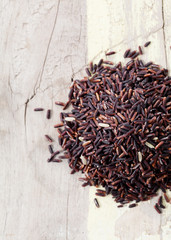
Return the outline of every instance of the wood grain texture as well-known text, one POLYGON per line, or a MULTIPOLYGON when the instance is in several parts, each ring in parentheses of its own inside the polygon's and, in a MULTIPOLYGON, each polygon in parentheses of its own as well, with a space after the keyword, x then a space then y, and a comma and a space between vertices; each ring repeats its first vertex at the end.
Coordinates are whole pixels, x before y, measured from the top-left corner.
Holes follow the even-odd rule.
MULTIPOLYGON (((20 1, 1 1, 0 20, 1 31, 0 78, 0 101, 1 113, 0 134, 1 154, 0 183, 0 239, 5 240, 54 240, 87 239, 86 235, 88 200, 88 189, 80 188, 81 184, 78 180, 79 175, 70 176, 70 170, 66 161, 60 164, 47 163, 48 153, 48 144, 43 135, 49 133, 57 140, 57 134, 52 126, 59 121, 59 113, 62 109, 54 105, 55 100, 66 101, 67 90, 71 82, 71 77, 83 67, 86 61, 86 2, 77 0, 70 1, 64 0, 38 0, 20 1), (52 120, 46 120, 46 112, 33 112, 34 108, 40 106, 53 109, 52 120)), ((56 142, 55 148, 59 147, 56 142)))
MULTIPOLYGON (((144 60, 152 60, 171 70, 171 52, 170 48, 171 30, 171 2, 167 0, 144 0, 140 1, 116 0, 50 0, 19 0, 15 1, 5 0, 0 2, 0 96, 0 153, 1 157, 0 180, 0 239, 5 240, 96 240, 111 240, 166 240, 171 238, 170 225, 170 210, 169 206, 162 216, 157 215, 153 208, 155 198, 149 203, 141 203, 139 207, 131 210, 124 209, 118 210, 110 197, 100 200, 101 209, 96 209, 94 205, 94 188, 84 190, 78 180, 80 174, 71 175, 66 161, 60 164, 47 163, 48 154, 47 145, 44 135, 48 133, 56 140, 58 135, 52 126, 59 121, 59 113, 62 109, 54 105, 55 100, 65 101, 72 77, 76 78, 84 75, 84 66, 91 60, 98 60, 109 49, 118 52, 114 57, 109 55, 108 59, 118 62, 128 47, 135 49, 139 45, 143 45, 148 39, 153 42, 145 51, 144 60), (46 120, 46 112, 33 112, 34 107, 52 108, 53 112, 51 120, 46 120)), ((60 147, 55 142, 55 148, 60 147)))

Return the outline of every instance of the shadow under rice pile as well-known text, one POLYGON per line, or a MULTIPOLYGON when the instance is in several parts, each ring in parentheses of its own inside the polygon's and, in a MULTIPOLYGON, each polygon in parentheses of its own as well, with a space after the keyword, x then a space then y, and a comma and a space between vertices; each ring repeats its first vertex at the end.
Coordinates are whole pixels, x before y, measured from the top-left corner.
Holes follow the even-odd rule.
MULTIPOLYGON (((104 196, 111 194, 120 207, 127 203, 132 203, 128 206, 131 208, 136 206, 138 202, 148 200, 157 195, 157 191, 160 189, 165 193, 167 189, 171 189, 171 119, 171 77, 168 76, 168 70, 160 67, 160 66, 151 62, 145 63, 136 57, 143 52, 140 46, 138 51, 132 51, 128 48, 123 57, 132 59, 123 67, 120 61, 117 65, 112 62, 101 59, 97 65, 92 63, 86 70, 87 76, 80 80, 74 80, 69 93, 69 100, 65 105, 60 102, 55 102, 65 108, 71 104, 73 109, 68 113, 62 112, 60 115, 61 123, 55 125, 59 134, 59 143, 65 151, 64 156, 68 159, 68 163, 73 173, 80 171, 86 176, 80 179, 84 181, 83 186, 103 186, 104 190, 97 189, 96 196, 104 196)), ((161 210, 159 204, 155 207, 160 214, 161 210)), ((52 152, 51 161, 53 161, 55 154, 52 152)), ((105 55, 110 55, 115 54, 115 52, 110 52, 105 55)))

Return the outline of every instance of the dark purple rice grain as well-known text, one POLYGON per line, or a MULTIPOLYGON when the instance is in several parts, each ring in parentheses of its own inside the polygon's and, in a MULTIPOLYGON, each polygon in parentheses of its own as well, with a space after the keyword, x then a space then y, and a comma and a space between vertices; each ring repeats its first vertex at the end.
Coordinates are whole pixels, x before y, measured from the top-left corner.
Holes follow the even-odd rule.
POLYGON ((56 101, 55 104, 61 106, 65 106, 65 103, 64 102, 56 101))
POLYGON ((106 193, 106 191, 105 190, 97 189, 97 191, 96 189, 97 193, 107 194, 106 193))
POLYGON ((99 63, 97 65, 98 68, 100 68, 103 62, 103 59, 100 59, 99 63))
POLYGON ((82 184, 82 187, 85 187, 89 185, 89 182, 86 182, 82 184))
POLYGON ((76 173, 76 172, 73 168, 70 174, 72 174, 76 173))
POLYGON ((45 135, 45 137, 49 142, 53 142, 53 140, 49 135, 45 135))
POLYGON ((162 196, 160 196, 158 200, 158 205, 160 206, 162 203, 162 196))
POLYGON ((137 206, 137 204, 133 203, 134 204, 130 204, 129 207, 130 208, 132 208, 137 206))
POLYGON ((90 71, 93 72, 93 62, 90 62, 90 71))
POLYGON ((166 193, 164 193, 164 197, 167 203, 168 202, 169 204, 170 200, 166 193))
POLYGON ((86 68, 85 70, 88 76, 90 77, 91 75, 89 68, 86 68))
POLYGON ((94 64, 92 73, 94 74, 96 72, 97 68, 97 64, 94 64))
POLYGON ((52 162, 56 162, 59 163, 63 161, 60 159, 53 159, 52 162))
POLYGON ((135 59, 139 54, 139 52, 135 53, 131 58, 131 59, 135 59))
MULTIPOLYGON (((74 91, 73 88, 71 88, 68 95, 69 100, 73 99, 72 98, 73 92, 74 91)), ((64 104, 64 106, 65 106, 65 105, 64 104)))
POLYGON ((65 124, 62 123, 54 125, 54 128, 58 128, 64 126, 64 125, 65 124))
POLYGON ((145 43, 144 46, 144 47, 148 47, 150 45, 151 41, 149 41, 145 43))
POLYGON ((34 111, 44 111, 44 108, 35 108, 34 111))
POLYGON ((106 56, 113 55, 117 52, 113 51, 109 51, 111 52, 107 52, 106 55, 106 56))
POLYGON ((57 151, 53 153, 52 153, 51 157, 46 161, 51 162, 52 162, 55 156, 59 154, 60 152, 61 151, 57 151))
POLYGON ((159 207, 165 209, 165 206, 163 205, 162 196, 160 196, 158 200, 158 203, 159 207))
POLYGON ((54 147, 50 144, 51 145, 48 145, 49 152, 52 154, 54 153, 53 148, 54 147))
POLYGON ((95 197, 94 200, 94 202, 96 207, 99 208, 100 206, 98 201, 95 197))
POLYGON ((51 110, 49 108, 47 111, 47 117, 46 115, 47 119, 49 119, 51 118, 51 110))
POLYGON ((139 53, 141 56, 143 54, 141 46, 138 47, 139 53))
POLYGON ((161 147, 164 143, 164 141, 159 142, 155 147, 155 151, 156 150, 161 147))
POLYGON ((116 207, 121 208, 123 207, 123 205, 119 205, 116 207))
POLYGON ((70 103, 70 101, 69 101, 64 105, 63 110, 65 110, 69 107, 70 103))
POLYGON ((165 207, 162 203, 160 206, 160 208, 165 209, 165 207))
POLYGON ((136 52, 135 50, 131 52, 130 52, 127 57, 130 58, 137 53, 136 52))
POLYGON ((158 204, 156 203, 154 207, 156 211, 160 214, 162 213, 161 209, 160 209, 158 204))
POLYGON ((106 195, 106 193, 95 193, 95 195, 103 197, 107 196, 106 195))
POLYGON ((127 58, 130 52, 130 49, 127 49, 124 54, 124 58, 127 58))
POLYGON ((147 63, 143 66, 148 67, 154 63, 152 62, 151 61, 147 63))
POLYGON ((67 159, 67 157, 65 156, 59 156, 60 159, 67 159))

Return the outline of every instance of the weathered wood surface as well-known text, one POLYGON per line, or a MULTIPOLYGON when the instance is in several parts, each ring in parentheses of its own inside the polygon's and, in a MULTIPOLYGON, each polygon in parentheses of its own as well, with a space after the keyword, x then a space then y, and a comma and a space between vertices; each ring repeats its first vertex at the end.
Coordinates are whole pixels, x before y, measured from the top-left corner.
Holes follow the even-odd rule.
POLYGON ((140 1, 116 0, 50 0, 17 0, 11 1, 5 0, 0 2, 0 96, 1 119, 0 124, 0 152, 1 156, 0 179, 0 239, 5 240, 78 240, 114 239, 119 240, 166 240, 171 238, 169 206, 164 214, 160 216, 153 210, 155 199, 148 203, 143 203, 134 209, 117 209, 111 198, 99 199, 101 209, 96 209, 93 202, 94 195, 94 188, 88 189, 81 188, 81 184, 78 180, 79 174, 71 175, 66 161, 60 164, 49 164, 45 161, 48 157, 47 144, 44 138, 44 134, 49 133, 56 139, 57 135, 52 126, 59 121, 59 113, 61 108, 54 105, 55 100, 66 101, 67 92, 71 81, 71 77, 79 77, 84 75, 84 67, 89 60, 100 58, 108 48, 118 51, 116 56, 107 58, 116 61, 120 60, 125 49, 129 47, 134 48, 145 43, 149 39, 153 43, 145 50, 145 54, 142 58, 146 60, 151 60, 171 69, 171 2, 167 0, 144 0, 140 1), (46 112, 36 113, 32 110, 36 107, 53 108, 53 115, 51 120, 46 120, 46 112))

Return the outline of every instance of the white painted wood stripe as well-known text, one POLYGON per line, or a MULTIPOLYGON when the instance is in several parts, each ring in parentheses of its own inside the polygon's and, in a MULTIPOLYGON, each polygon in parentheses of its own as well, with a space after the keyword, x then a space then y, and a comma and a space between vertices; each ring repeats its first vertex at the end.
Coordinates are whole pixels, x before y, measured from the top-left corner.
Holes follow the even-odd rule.
MULTIPOLYGON (((143 46, 148 39, 152 42, 150 46, 142 51, 146 53, 141 57, 146 61, 153 61, 160 64, 165 67, 166 66, 165 57, 165 52, 162 25, 163 25, 162 14, 162 1, 151 1, 147 0, 141 1, 129 1, 125 0, 117 1, 110 0, 106 1, 102 0, 87 0, 87 23, 88 57, 89 62, 94 58, 97 62, 101 58, 105 56, 105 51, 109 49, 118 52, 116 55, 107 57, 107 59, 117 62, 121 60, 124 61, 122 57, 124 52, 127 48, 136 49, 139 45, 143 46)), ((168 205, 167 210, 163 213, 162 217, 156 213, 153 207, 158 198, 153 198, 152 201, 140 203, 139 206, 133 209, 129 209, 126 207, 117 209, 116 204, 110 196, 103 198, 97 197, 101 208, 96 208, 93 200, 95 197, 95 187, 91 187, 89 191, 89 204, 88 227, 88 240, 92 240, 96 239, 101 240, 147 240, 159 240, 163 239, 162 236, 166 236, 164 239, 169 240, 169 220, 168 213, 171 209, 168 205)), ((171 17, 171 11, 164 9, 167 13, 167 28, 169 28, 169 17, 171 17)), ((167 30, 167 50, 169 51, 169 38, 171 35, 167 30)), ((168 0, 167 0, 165 4, 168 8, 169 6, 168 0)), ((171 54, 168 54, 168 59, 170 58, 171 54)))

